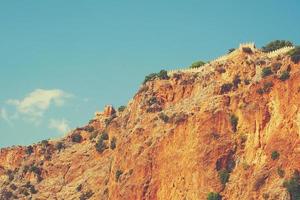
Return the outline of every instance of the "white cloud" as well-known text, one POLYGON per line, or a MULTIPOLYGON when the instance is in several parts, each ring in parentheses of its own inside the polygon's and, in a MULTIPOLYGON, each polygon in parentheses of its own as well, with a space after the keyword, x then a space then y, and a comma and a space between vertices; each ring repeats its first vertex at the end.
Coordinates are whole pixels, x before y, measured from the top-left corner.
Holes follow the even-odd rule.
POLYGON ((4 108, 0 108, 0 119, 2 119, 8 123, 11 124, 11 122, 7 113, 6 109, 4 108))
POLYGON ((36 89, 25 97, 25 98, 20 100, 16 99, 11 99, 7 100, 7 104, 15 106, 18 113, 19 113, 26 116, 30 120, 35 121, 40 119, 48 109, 50 106, 52 104, 56 106, 60 106, 64 105, 66 99, 73 96, 63 91, 58 89, 48 90, 40 89, 36 89))
POLYGON ((54 129, 60 132, 61 133, 65 133, 71 130, 70 129, 68 122, 64 119, 59 120, 55 119, 50 119, 49 126, 49 128, 54 129))

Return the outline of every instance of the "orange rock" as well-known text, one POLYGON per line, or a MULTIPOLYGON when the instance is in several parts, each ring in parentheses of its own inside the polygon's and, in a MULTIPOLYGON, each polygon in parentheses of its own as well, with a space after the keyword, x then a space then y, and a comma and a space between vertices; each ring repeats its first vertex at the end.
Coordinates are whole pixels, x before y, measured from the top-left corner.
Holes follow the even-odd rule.
POLYGON ((87 126, 76 129, 64 138, 50 141, 48 146, 40 144, 33 145, 33 151, 29 156, 25 151, 26 147, 14 147, 0 150, 0 187, 2 191, 10 191, 19 199, 83 199, 159 199, 163 200, 206 199, 209 192, 218 192, 225 200, 274 199, 289 200, 289 195, 282 185, 284 180, 289 178, 295 169, 300 169, 300 116, 299 112, 300 104, 300 66, 291 63, 288 56, 266 58, 267 55, 251 46, 253 54, 249 55, 241 51, 234 52, 229 60, 225 60, 205 66, 202 72, 181 72, 171 75, 168 80, 157 80, 146 82, 128 105, 126 110, 117 116, 113 106, 106 106, 103 112, 99 113, 87 126), (291 76, 287 81, 281 81, 274 75, 262 79, 260 75, 262 60, 269 66, 281 62, 281 69, 275 69, 279 72, 289 67, 291 76), (242 82, 224 95, 219 94, 220 87, 226 83, 231 83, 238 74, 242 82), (220 170, 227 170, 230 176, 226 185, 220 182, 219 174, 220 170), (273 82, 273 87, 262 94, 257 93, 258 89, 264 86, 264 82, 273 82), (233 113, 238 118, 237 131, 233 132, 230 117, 233 113), (83 138, 79 144, 69 139, 74 132, 81 134, 83 138), (23 187, 29 181, 38 192, 34 193, 23 187), (271 155, 274 150, 281 154, 277 160, 272 160, 271 155), (278 168, 284 170, 284 178, 278 175, 278 168), (101 154, 95 148, 105 148, 101 154), (12 184, 16 186, 17 190, 12 190, 12 184), (104 132, 108 134, 108 139, 103 136, 104 132))

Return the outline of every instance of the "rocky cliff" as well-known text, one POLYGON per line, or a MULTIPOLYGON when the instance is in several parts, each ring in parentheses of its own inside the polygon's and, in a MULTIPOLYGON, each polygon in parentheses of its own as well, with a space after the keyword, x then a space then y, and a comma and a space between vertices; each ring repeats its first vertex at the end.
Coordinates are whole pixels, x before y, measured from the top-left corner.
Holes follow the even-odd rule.
POLYGON ((210 199, 237 200, 258 200, 262 199, 277 200, 297 199, 300 163, 300 66, 283 53, 270 57, 256 48, 238 48, 225 59, 208 64, 198 70, 182 72, 173 72, 164 77, 154 76, 142 86, 126 107, 116 111, 110 106, 106 107, 103 113, 98 113, 85 127, 77 128, 64 138, 42 142, 26 147, 22 146, 0 149, 0 179, 1 199, 82 199, 116 199, 133 200, 137 199, 186 200, 210 199))

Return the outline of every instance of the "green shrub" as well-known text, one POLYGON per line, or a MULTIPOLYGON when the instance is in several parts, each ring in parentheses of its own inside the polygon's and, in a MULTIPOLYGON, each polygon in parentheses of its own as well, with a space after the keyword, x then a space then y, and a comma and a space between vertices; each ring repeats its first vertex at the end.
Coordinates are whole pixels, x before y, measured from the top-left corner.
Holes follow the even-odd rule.
POLYGON ((272 161, 273 160, 277 160, 278 159, 280 155, 277 151, 273 151, 271 154, 272 161))
POLYGON ((30 146, 26 147, 25 152, 27 155, 31 155, 33 152, 33 148, 30 144, 30 146))
POLYGON ((230 116, 230 120, 231 126, 233 131, 236 132, 237 130, 238 121, 238 117, 233 114, 233 115, 230 116))
POLYGON ((205 63, 204 61, 198 61, 193 63, 192 64, 189 68, 194 69, 194 68, 198 68, 206 64, 205 63))
POLYGON ((155 79, 156 78, 160 78, 158 79, 164 80, 169 79, 169 78, 168 74, 166 70, 162 70, 158 73, 152 73, 146 76, 143 82, 143 84, 148 83, 146 82, 151 81, 155 79))
POLYGON ((272 73, 271 67, 266 67, 262 69, 262 73, 261 74, 262 78, 264 78, 273 74, 273 71, 272 73))
POLYGON ((81 195, 79 198, 81 200, 86 200, 91 198, 94 194, 92 191, 93 190, 90 190, 82 194, 81 195))
POLYGON ((35 174, 40 176, 42 172, 42 170, 38 167, 34 165, 31 165, 29 169, 29 171, 35 173, 35 174))
POLYGON ((55 149, 59 151, 60 151, 65 148, 64 143, 62 142, 57 142, 55 146, 55 149))
POLYGON ((98 141, 95 146, 96 150, 100 153, 102 153, 108 148, 103 139, 100 137, 98 141))
POLYGON ((279 176, 279 177, 283 178, 285 174, 285 172, 282 168, 278 167, 277 169, 277 173, 279 176))
POLYGON ((169 118, 166 114, 162 113, 161 114, 160 112, 159 117, 163 122, 168 123, 169 122, 169 118))
POLYGON ((116 137, 113 137, 110 144, 110 147, 113 151, 116 147, 116 141, 117 141, 116 137))
POLYGON ((93 132, 94 131, 94 127, 90 125, 86 126, 83 128, 84 131, 89 132, 93 132))
POLYGON ((299 175, 295 174, 294 175, 291 179, 287 180, 283 183, 283 186, 286 188, 290 195, 291 199, 292 200, 299 200, 300 198, 300 187, 299 180, 300 182, 299 175))
POLYGON ((260 88, 256 90, 257 93, 261 95, 265 93, 264 92, 263 88, 260 88))
POLYGON ((266 45, 262 47, 262 51, 265 52, 270 52, 284 47, 293 46, 293 43, 289 41, 283 40, 274 40, 276 41, 272 41, 266 45))
POLYGON ((228 50, 228 54, 233 52, 234 50, 235 52, 235 48, 231 48, 228 50))
POLYGON ((115 174, 115 178, 116 182, 118 182, 120 177, 123 173, 123 171, 118 169, 115 174))
POLYGON ((221 88, 220 93, 223 94, 230 92, 233 86, 233 84, 231 83, 226 83, 222 85, 221 88))
POLYGON ((250 80, 249 79, 245 79, 244 82, 245 85, 249 85, 250 84, 250 80))
POLYGON ((47 147, 49 145, 49 141, 47 140, 42 140, 41 143, 43 147, 47 147))
POLYGON ((123 112, 126 108, 126 106, 120 106, 118 109, 119 112, 123 112))
POLYGON ((147 75, 144 80, 143 84, 148 83, 146 82, 150 81, 154 80, 157 76, 157 74, 156 73, 152 73, 148 75, 147 75))
POLYGON ((157 75, 158 78, 162 80, 164 80, 169 79, 169 78, 168 74, 166 70, 161 70, 157 75))
POLYGON ((101 140, 108 140, 109 138, 109 136, 107 132, 103 132, 100 137, 101 140))
POLYGON ((256 91, 257 93, 263 95, 261 94, 268 93, 269 93, 274 84, 272 83, 274 82, 266 82, 263 84, 263 88, 256 89, 258 90, 256 91))
POLYGON ((274 85, 273 82, 266 82, 263 84, 263 89, 265 94, 266 93, 270 92, 270 90, 273 86, 274 85))
POLYGON ((292 62, 295 62, 293 63, 298 64, 300 61, 300 46, 296 47, 296 48, 292 50, 288 53, 291 57, 292 62))
POLYGON ((233 87, 235 88, 239 87, 238 86, 241 82, 240 76, 238 75, 236 75, 233 80, 233 87))
POLYGON ((79 192, 82 190, 82 184, 80 184, 76 187, 76 191, 79 192))
POLYGON ((282 81, 284 81, 290 78, 290 74, 289 71, 285 71, 280 75, 279 79, 282 81))
POLYGON ((229 180, 230 174, 228 170, 223 170, 219 171, 219 176, 220 182, 223 184, 221 185, 225 185, 229 180))
POLYGON ((207 200, 221 200, 222 198, 220 194, 219 193, 211 192, 207 195, 207 200))
POLYGON ((71 136, 72 142, 76 143, 80 143, 82 141, 82 137, 79 133, 75 133, 71 136))

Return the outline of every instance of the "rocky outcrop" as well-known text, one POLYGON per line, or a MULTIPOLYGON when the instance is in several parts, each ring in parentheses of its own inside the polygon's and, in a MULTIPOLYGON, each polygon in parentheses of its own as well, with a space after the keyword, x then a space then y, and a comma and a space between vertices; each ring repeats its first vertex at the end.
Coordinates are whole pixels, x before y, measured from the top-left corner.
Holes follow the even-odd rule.
POLYGON ((241 50, 229 59, 206 66, 203 72, 175 72, 167 79, 149 81, 142 86, 124 111, 116 112, 111 105, 106 107, 103 113, 97 113, 95 118, 85 127, 78 128, 64 138, 43 142, 27 147, 13 147, 0 150, 0 184, 2 199, 152 199, 206 199, 210 192, 220 193, 223 200, 243 199, 247 200, 252 199, 289 200, 291 196, 283 185, 284 181, 290 179, 295 171, 300 169, 300 142, 299 138, 300 124, 299 110, 300 106, 300 66, 290 61, 289 56, 282 55, 272 58, 265 57, 258 49, 249 54, 241 50), (264 67, 275 65, 276 69, 268 76, 262 78, 261 72, 264 67), (283 81, 278 78, 284 72, 289 72, 289 78, 283 81), (80 140, 73 139, 74 135, 81 135, 80 140), (222 86, 227 89, 220 93, 222 86))

